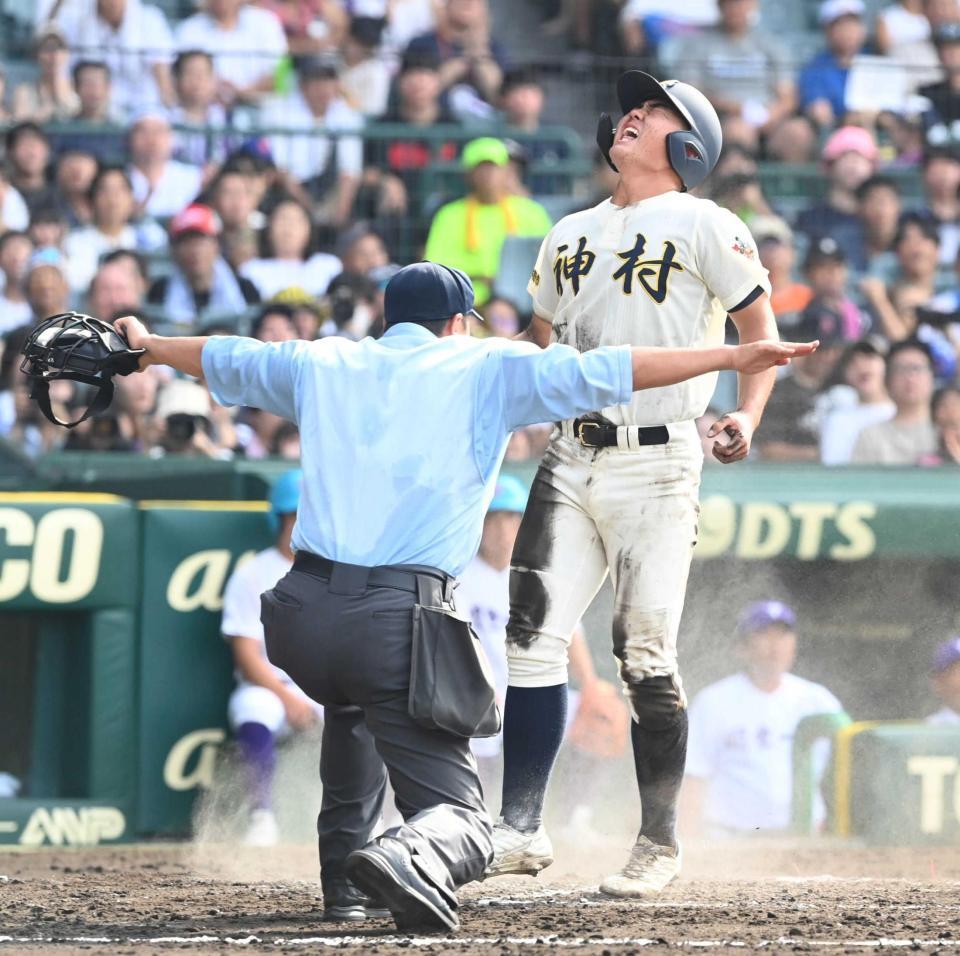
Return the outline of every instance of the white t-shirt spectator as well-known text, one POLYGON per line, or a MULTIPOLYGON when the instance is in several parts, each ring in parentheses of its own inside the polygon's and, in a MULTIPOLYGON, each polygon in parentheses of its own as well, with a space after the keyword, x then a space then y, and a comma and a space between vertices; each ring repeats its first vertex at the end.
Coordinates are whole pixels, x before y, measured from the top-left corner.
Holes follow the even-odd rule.
POLYGON ((860 405, 836 409, 827 414, 821 425, 821 462, 826 465, 842 465, 849 464, 860 433, 869 426, 890 420, 896 411, 893 402, 884 403, 860 405))
POLYGON ((169 64, 173 58, 173 36, 163 12, 157 7, 139 0, 128 0, 120 28, 116 30, 96 15, 96 0, 73 0, 63 4, 57 20, 63 30, 74 61, 95 60, 103 62, 109 67, 111 75, 112 108, 123 115, 160 102, 160 95, 152 70, 156 64, 169 64))
POLYGON ((323 295, 330 283, 342 270, 342 264, 337 257, 327 253, 318 253, 304 261, 276 259, 254 259, 243 264, 239 270, 240 274, 251 281, 257 288, 263 300, 268 300, 282 290, 293 287, 300 288, 315 296, 323 295))
POLYGON ((389 6, 389 20, 381 37, 381 54, 399 56, 414 38, 434 31, 436 23, 435 19, 434 4, 429 0, 397 0, 389 6))
POLYGON ((340 79, 341 87, 352 105, 365 116, 376 117, 382 115, 387 111, 391 81, 391 74, 387 63, 383 58, 375 57, 343 70, 340 79))
POLYGON ((947 706, 945 706, 935 713, 930 715, 926 718, 925 723, 932 726, 960 726, 960 714, 947 706))
POLYGON ((13 302, 0 293, 0 335, 4 335, 8 331, 30 322, 32 318, 32 310, 26 302, 13 302))
POLYGON ((29 225, 30 216, 28 208, 22 196, 14 186, 8 183, 0 185, 0 231, 14 230, 19 231, 26 231, 29 225))
POLYGON ((98 267, 100 259, 105 255, 117 249, 127 249, 147 253, 167 246, 167 232, 156 222, 146 220, 138 225, 129 224, 115 237, 107 236, 91 225, 72 230, 65 239, 64 248, 68 263, 68 282, 72 291, 86 291, 98 267))
MULTIPOLYGON (((778 689, 769 694, 759 689, 744 673, 738 673, 712 684, 699 693, 691 705, 686 775, 703 779, 705 785, 704 816, 707 824, 730 830, 785 829, 790 825, 792 793, 792 745, 798 723, 807 716, 838 712, 844 708, 827 688, 792 674, 785 674, 778 689)), ((819 774, 824 770, 829 751, 825 746, 816 753, 819 774)), ((823 819, 822 802, 815 810, 815 819, 823 819)))
POLYGON ((628 0, 621 11, 621 22, 641 21, 647 17, 654 16, 681 23, 702 26, 713 25, 717 20, 717 0, 686 0, 683 4, 671 3, 667 0, 628 0))
MULTIPOLYGON (((277 100, 264 108, 261 120, 263 127, 286 127, 294 130, 311 131, 313 135, 277 135, 270 138, 271 149, 277 165, 288 170, 301 182, 311 179, 324 171, 330 161, 334 140, 321 134, 328 130, 358 130, 364 125, 362 115, 350 108, 343 99, 337 98, 332 101, 324 117, 318 120, 309 109, 298 88, 288 96, 277 100)), ((363 151, 361 138, 346 136, 336 140, 336 168, 338 173, 360 177, 363 165, 363 151)))
POLYGON ((202 188, 202 168, 170 159, 166 165, 160 179, 152 190, 144 174, 134 166, 129 171, 134 197, 138 203, 143 204, 146 213, 154 217, 169 217, 180 211, 194 201, 202 188))
POLYGON ((208 13, 200 12, 181 22, 176 33, 176 45, 178 50, 201 49, 213 56, 215 75, 241 89, 252 86, 265 76, 273 74, 281 58, 287 51, 286 37, 279 19, 271 12, 252 5, 244 5, 239 10, 236 28, 225 31, 208 13))

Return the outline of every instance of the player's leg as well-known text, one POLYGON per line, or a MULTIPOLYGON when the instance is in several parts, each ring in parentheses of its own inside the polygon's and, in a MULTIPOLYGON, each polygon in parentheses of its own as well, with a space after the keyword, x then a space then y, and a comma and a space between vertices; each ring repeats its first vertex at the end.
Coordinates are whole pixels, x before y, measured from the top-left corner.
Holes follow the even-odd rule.
POLYGON ((334 920, 362 919, 371 914, 370 902, 349 883, 343 869, 348 854, 368 844, 381 813, 388 775, 366 724, 361 707, 346 705, 329 705, 325 709, 320 775, 323 787, 321 808, 318 818, 318 840, 324 903, 324 918, 334 920))
POLYGON ((494 836, 497 859, 487 875, 522 872, 535 873, 552 861, 552 850, 540 824, 548 779, 563 738, 567 699, 567 649, 575 627, 606 576, 606 560, 597 527, 583 506, 590 480, 593 452, 560 439, 550 446, 536 475, 513 554, 510 584, 511 609, 507 632, 509 680, 504 717, 504 766, 501 819, 494 836))
POLYGON ((697 534, 700 454, 681 425, 671 429, 671 444, 633 452, 609 453, 597 466, 597 518, 606 546, 615 593, 613 632, 614 651, 632 714, 631 737, 643 818, 637 843, 623 872, 605 881, 601 889, 620 895, 646 895, 659 890, 679 872, 679 848, 676 837, 676 812, 686 756, 687 709, 677 664, 677 637, 692 554, 697 534))
POLYGON ((285 723, 285 710, 279 697, 266 687, 250 684, 241 684, 232 693, 228 706, 228 718, 236 739, 244 769, 250 801, 250 817, 242 842, 252 846, 270 846, 277 842, 279 834, 273 807, 272 787, 276 764, 276 737, 285 723))

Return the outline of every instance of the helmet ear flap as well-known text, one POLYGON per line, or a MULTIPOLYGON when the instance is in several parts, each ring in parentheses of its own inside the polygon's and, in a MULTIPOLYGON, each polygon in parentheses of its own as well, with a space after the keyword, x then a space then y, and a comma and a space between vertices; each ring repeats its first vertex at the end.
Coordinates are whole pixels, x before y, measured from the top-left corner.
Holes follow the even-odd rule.
POLYGON ((685 130, 671 133, 666 136, 669 163, 681 179, 683 192, 694 189, 706 179, 710 171, 707 161, 705 147, 700 137, 693 131, 685 130))
POLYGON ((610 150, 613 144, 616 128, 609 113, 602 113, 599 119, 597 130, 596 139, 597 144, 606 162, 614 172, 618 172, 617 168, 610 157, 610 150))

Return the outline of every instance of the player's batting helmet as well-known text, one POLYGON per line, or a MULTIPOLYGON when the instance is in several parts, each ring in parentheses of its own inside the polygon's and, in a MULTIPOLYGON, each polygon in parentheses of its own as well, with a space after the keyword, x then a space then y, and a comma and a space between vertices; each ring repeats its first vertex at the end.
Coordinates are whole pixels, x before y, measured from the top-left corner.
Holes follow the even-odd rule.
MULTIPOLYGON (((645 72, 632 70, 622 73, 617 82, 617 93, 623 115, 649 99, 667 99, 688 124, 688 129, 667 134, 666 141, 669 162, 681 180, 685 192, 701 184, 713 169, 719 157, 722 144, 721 120, 705 95, 691 85, 675 80, 659 81, 645 72)), ((615 126, 609 114, 603 113, 600 119, 597 134, 597 143, 608 164, 616 171, 617 168, 610 158, 610 150, 614 142, 615 126)))
POLYGON ((126 339, 109 323, 85 314, 70 312, 53 316, 40 323, 31 332, 23 346, 21 369, 31 380, 30 397, 37 401, 41 411, 50 422, 69 428, 77 426, 91 415, 100 413, 108 407, 114 394, 113 374, 127 375, 137 370, 143 349, 131 350, 126 339), (82 416, 73 422, 61 421, 52 410, 48 384, 55 379, 70 380, 95 387, 97 391, 82 416))

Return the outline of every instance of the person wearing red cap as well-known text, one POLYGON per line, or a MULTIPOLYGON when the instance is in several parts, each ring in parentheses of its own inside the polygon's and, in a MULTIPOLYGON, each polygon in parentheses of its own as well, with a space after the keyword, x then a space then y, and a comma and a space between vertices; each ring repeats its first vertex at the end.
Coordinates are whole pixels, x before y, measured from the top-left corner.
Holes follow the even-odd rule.
POLYGON ((208 323, 218 318, 234 321, 252 305, 260 301, 259 293, 251 282, 237 275, 219 253, 218 239, 220 228, 217 216, 208 205, 192 204, 174 216, 170 223, 169 232, 175 268, 171 275, 158 278, 150 287, 147 297, 148 304, 156 306, 165 320, 191 325, 208 323))

